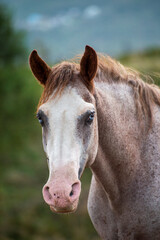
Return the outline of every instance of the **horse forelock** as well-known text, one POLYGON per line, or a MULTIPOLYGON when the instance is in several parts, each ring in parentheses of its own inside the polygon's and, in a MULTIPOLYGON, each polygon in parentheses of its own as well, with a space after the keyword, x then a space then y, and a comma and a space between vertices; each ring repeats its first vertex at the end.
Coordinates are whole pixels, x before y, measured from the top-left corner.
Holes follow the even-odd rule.
POLYGON ((67 62, 63 62, 59 64, 58 64, 52 68, 51 72, 49 76, 45 85, 44 90, 42 94, 39 102, 38 107, 42 104, 48 101, 49 98, 52 94, 54 99, 57 95, 61 95, 61 94, 66 87, 67 86, 74 80, 75 74, 77 74, 79 70, 79 65, 75 63, 67 62))
MULTIPOLYGON (((153 102, 160 105, 160 89, 156 85, 147 83, 141 79, 143 78, 146 80, 150 79, 150 77, 145 76, 134 70, 129 68, 125 67, 117 61, 108 56, 105 56, 99 53, 98 58, 98 70, 95 79, 96 83, 102 81, 110 84, 115 83, 124 83, 129 85, 133 88, 134 92, 134 98, 137 110, 137 114, 140 121, 147 116, 149 125, 149 127, 152 123, 152 110, 153 102)), ((69 61, 63 62, 53 67, 51 72, 48 78, 38 105, 38 108, 42 104, 46 102, 54 92, 54 97, 62 93, 65 88, 70 84, 74 82, 76 76, 78 76, 80 81, 81 81, 85 84, 87 88, 89 88, 88 83, 85 83, 79 73, 80 71, 80 66, 79 64, 81 56, 79 56, 69 61)))

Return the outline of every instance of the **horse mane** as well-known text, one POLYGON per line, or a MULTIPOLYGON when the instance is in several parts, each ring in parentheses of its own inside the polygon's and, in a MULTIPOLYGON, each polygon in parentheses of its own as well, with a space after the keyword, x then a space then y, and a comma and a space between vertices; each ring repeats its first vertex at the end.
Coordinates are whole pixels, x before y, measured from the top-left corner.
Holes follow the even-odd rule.
MULTIPOLYGON (((99 67, 94 81, 101 81, 111 83, 125 83, 133 87, 134 92, 134 96, 136 105, 138 118, 140 119, 148 116, 148 122, 150 126, 152 122, 152 103, 154 102, 160 106, 160 91, 159 87, 153 84, 150 84, 144 81, 148 79, 148 77, 132 69, 125 67, 117 61, 110 57, 98 53, 98 65, 99 67)), ((74 81, 74 80, 78 73, 80 78, 85 85, 85 83, 80 75, 80 64, 79 64, 81 56, 75 58, 68 61, 61 62, 61 63, 54 66, 49 76, 45 85, 44 90, 41 97, 39 102, 38 107, 42 104, 46 102, 54 92, 54 97, 62 93, 68 84, 74 81)))
POLYGON ((100 70, 98 74, 98 80, 103 79, 103 81, 108 81, 106 82, 113 83, 117 82, 121 83, 125 83, 133 88, 134 96, 137 112, 138 118, 140 121, 145 118, 147 117, 148 121, 148 127, 149 129, 152 124, 152 113, 153 103, 155 103, 160 106, 160 88, 154 84, 152 83, 154 82, 152 78, 137 71, 130 68, 125 67, 117 61, 108 56, 100 55, 99 56, 99 68, 100 70))

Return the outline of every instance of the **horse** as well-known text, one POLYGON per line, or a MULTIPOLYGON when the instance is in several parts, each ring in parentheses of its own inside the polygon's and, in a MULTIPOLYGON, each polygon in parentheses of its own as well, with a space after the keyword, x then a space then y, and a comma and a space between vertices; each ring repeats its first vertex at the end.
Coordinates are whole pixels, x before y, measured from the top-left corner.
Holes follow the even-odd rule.
POLYGON ((58 213, 74 212, 77 208, 81 189, 80 179, 86 166, 91 169, 92 176, 88 200, 88 211, 92 222, 100 237, 105 240, 160 240, 160 234, 160 91, 158 87, 144 81, 139 73, 124 66, 109 56, 97 54, 92 47, 86 45, 84 53, 78 60, 64 61, 51 68, 38 54, 36 50, 32 51, 29 58, 29 63, 34 76, 44 88, 37 110, 37 117, 42 127, 43 145, 47 158, 49 170, 49 178, 42 191, 44 200, 50 207, 51 211, 58 213))

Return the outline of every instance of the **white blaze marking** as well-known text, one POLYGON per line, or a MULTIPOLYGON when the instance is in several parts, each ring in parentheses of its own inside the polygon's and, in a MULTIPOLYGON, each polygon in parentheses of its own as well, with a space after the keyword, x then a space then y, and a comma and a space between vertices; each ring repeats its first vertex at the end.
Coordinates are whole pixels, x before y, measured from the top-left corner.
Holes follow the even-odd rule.
POLYGON ((49 124, 49 133, 47 137, 47 145, 45 149, 47 154, 49 158, 49 164, 50 176, 52 171, 69 164, 74 168, 78 175, 79 166, 80 162, 80 157, 82 150, 83 146, 79 143, 76 137, 77 117, 89 110, 93 110, 94 108, 93 104, 85 102, 78 93, 72 88, 68 88, 64 90, 62 95, 55 98, 50 97, 50 99, 39 108, 48 116, 49 124))

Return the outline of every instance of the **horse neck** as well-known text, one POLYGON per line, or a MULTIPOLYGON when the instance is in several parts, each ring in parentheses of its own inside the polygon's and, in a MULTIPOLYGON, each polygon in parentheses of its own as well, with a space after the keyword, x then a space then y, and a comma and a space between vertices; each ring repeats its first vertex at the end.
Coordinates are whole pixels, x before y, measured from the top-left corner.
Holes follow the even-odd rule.
POLYGON ((128 182, 133 178, 137 168, 138 168, 138 162, 140 158, 140 151, 138 151, 140 143, 140 137, 139 126, 138 122, 136 118, 136 109, 134 101, 133 92, 132 88, 126 84, 117 83, 113 84, 97 83, 95 90, 95 97, 97 105, 98 132, 99 134, 99 143, 97 156, 94 163, 91 167, 92 171, 96 178, 101 184, 107 194, 110 201, 112 205, 116 205, 119 201, 120 196, 122 191, 126 187, 128 182))

